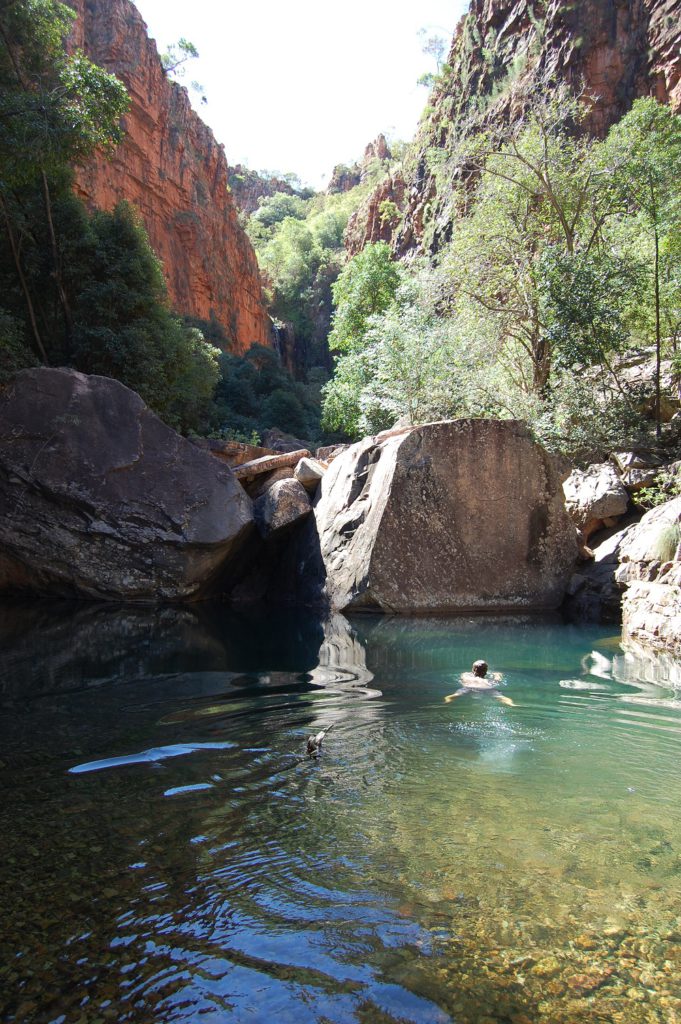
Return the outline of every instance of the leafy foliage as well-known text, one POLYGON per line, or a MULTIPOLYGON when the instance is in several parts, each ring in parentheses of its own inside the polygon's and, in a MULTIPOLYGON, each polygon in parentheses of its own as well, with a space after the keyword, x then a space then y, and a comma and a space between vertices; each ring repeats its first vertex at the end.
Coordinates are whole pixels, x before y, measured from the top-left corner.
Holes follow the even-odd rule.
POLYGON ((220 436, 238 439, 259 438, 264 430, 275 427, 285 432, 313 442, 319 439, 319 399, 308 386, 293 380, 273 350, 255 345, 242 357, 222 353, 219 360, 221 376, 217 386, 215 398, 216 408, 214 418, 215 430, 220 436))

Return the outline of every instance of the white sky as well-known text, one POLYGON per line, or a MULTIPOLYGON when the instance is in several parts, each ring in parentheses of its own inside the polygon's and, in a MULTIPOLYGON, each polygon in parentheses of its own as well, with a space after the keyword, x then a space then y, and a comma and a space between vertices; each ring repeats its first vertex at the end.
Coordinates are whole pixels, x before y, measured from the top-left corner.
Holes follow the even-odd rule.
POLYGON ((196 45, 201 58, 190 62, 183 84, 195 78, 203 85, 208 102, 192 101, 225 149, 229 164, 246 163, 251 169, 298 173, 303 181, 319 189, 328 180, 334 165, 360 159, 366 144, 382 131, 393 138, 410 139, 429 94, 415 83, 421 74, 435 69, 433 59, 422 54, 419 28, 448 37, 447 50, 456 24, 466 5, 464 0, 421 0, 417 4, 396 0, 346 0, 330 5, 321 0, 240 0, 232 4, 214 0, 134 0, 160 50, 183 36, 196 45))

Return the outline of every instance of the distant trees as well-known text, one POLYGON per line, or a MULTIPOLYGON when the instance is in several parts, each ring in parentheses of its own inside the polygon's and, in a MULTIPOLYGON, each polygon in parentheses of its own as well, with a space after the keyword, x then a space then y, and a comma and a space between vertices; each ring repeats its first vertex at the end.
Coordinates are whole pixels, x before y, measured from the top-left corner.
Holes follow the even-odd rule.
POLYGON ((320 403, 312 388, 293 380, 274 351, 255 344, 243 357, 222 353, 219 360, 221 373, 215 396, 215 429, 219 435, 250 442, 257 441, 266 429, 275 428, 313 442, 319 438, 320 403))

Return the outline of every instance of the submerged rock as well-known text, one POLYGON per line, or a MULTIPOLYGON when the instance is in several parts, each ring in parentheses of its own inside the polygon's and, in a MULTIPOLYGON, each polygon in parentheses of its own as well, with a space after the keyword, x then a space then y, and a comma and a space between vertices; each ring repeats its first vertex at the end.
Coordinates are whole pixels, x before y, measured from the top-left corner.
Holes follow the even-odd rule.
POLYGON ((576 556, 575 531, 565 510, 559 481, 546 454, 532 439, 526 427, 515 421, 460 420, 435 423, 356 443, 338 456, 324 475, 315 504, 314 518, 305 529, 302 545, 294 559, 298 590, 307 600, 323 598, 334 609, 372 608, 398 613, 551 609, 560 605, 576 556))
POLYGON ((0 500, 4 513, 0 522, 0 589, 56 593, 101 599, 151 602, 188 600, 204 594, 215 576, 226 570, 253 527, 252 503, 229 469, 176 433, 147 408, 139 395, 112 379, 81 374, 73 370, 40 368, 20 372, 0 396, 0 500))

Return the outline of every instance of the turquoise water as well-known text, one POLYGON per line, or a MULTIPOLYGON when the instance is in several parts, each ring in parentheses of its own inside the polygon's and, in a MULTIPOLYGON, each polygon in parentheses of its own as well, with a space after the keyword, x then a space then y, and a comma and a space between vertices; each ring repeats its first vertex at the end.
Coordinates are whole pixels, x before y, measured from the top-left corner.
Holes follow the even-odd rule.
POLYGON ((273 613, 241 615, 218 608, 155 611, 40 605, 0 609, 0 854, 0 1019, 4 1022, 327 1022, 500 1024, 681 1021, 681 703, 664 681, 664 668, 626 656, 608 630, 526 621, 355 618, 320 623, 311 616, 273 613), (480 656, 504 676, 500 690, 513 707, 488 694, 466 694, 446 704, 462 673, 480 656), (307 736, 333 724, 316 759, 305 756, 307 736))

